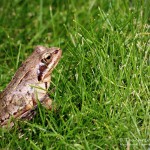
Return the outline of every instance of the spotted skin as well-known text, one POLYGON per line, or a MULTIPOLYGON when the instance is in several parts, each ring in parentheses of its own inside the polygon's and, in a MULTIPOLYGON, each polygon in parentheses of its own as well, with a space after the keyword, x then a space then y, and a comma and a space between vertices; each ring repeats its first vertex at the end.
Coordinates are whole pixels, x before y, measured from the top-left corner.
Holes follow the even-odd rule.
POLYGON ((15 74, 11 81, 6 88, 0 95, 0 126, 4 126, 8 124, 6 123, 12 118, 19 118, 17 119, 25 118, 29 119, 30 118, 36 113, 33 113, 33 112, 37 106, 37 101, 41 102, 45 107, 47 104, 47 108, 51 109, 52 100, 48 97, 47 91, 50 85, 51 78, 51 74, 54 68, 55 68, 61 57, 62 53, 61 49, 56 47, 49 48, 42 46, 36 46, 32 54, 28 57, 26 61, 22 63, 22 64, 15 74))

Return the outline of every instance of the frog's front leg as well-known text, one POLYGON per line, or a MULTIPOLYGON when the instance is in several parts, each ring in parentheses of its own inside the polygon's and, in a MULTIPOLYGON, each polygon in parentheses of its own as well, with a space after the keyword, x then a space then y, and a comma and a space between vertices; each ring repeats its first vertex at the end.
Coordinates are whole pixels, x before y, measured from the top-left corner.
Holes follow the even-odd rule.
MULTIPOLYGON (((19 117, 26 120, 31 120, 36 114, 37 109, 38 105, 37 103, 33 108, 34 109, 29 110, 21 116, 19 117)), ((49 95, 45 95, 45 96, 41 102, 42 106, 49 110, 52 110, 52 99, 47 96, 49 95)), ((35 100, 34 101, 35 103, 35 100)))
POLYGON ((42 102, 42 105, 46 108, 50 110, 52 110, 52 99, 48 97, 48 96, 47 94, 45 98, 42 102))

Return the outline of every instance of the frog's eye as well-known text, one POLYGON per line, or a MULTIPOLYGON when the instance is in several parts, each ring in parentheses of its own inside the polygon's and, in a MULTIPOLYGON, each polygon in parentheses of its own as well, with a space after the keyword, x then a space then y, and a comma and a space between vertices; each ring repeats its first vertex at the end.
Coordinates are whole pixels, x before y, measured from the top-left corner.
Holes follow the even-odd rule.
POLYGON ((47 56, 46 60, 48 60, 52 57, 50 56, 51 55, 47 56))
POLYGON ((47 55, 42 59, 42 62, 47 64, 48 63, 50 62, 51 58, 51 54, 47 55))

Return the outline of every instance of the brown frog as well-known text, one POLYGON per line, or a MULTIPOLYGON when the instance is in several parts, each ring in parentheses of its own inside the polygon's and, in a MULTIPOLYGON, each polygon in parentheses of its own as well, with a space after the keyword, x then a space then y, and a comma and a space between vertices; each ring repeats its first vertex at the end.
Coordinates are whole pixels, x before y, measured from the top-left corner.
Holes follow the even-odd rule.
POLYGON ((8 125, 7 124, 8 120, 11 118, 31 118, 32 114, 31 113, 33 109, 37 106, 38 101, 40 102, 48 108, 51 109, 52 104, 52 100, 48 97, 47 91, 50 85, 51 78, 51 74, 54 68, 55 68, 61 57, 62 52, 61 49, 56 47, 48 48, 41 46, 37 46, 34 51, 28 58, 25 62, 22 63, 22 64, 15 74, 11 81, 6 88, 0 95, 0 126, 8 125))

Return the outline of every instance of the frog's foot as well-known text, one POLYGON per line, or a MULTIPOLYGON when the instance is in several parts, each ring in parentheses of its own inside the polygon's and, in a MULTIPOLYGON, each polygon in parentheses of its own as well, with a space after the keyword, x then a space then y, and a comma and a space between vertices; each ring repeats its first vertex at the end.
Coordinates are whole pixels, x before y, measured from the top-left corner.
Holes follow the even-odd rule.
POLYGON ((51 100, 48 96, 42 101, 42 105, 46 108, 50 110, 52 110, 52 98, 51 100))
MULTIPOLYGON (((25 119, 26 120, 30 120, 36 115, 37 107, 38 107, 37 103, 34 103, 34 104, 33 108, 23 113, 19 118, 25 119)), ((44 99, 43 99, 41 103, 43 107, 44 107, 49 110, 52 110, 53 109, 52 104, 52 99, 51 99, 46 95, 44 99)), ((54 109, 55 111, 55 108, 54 109)))

